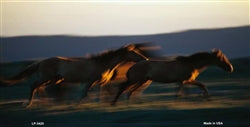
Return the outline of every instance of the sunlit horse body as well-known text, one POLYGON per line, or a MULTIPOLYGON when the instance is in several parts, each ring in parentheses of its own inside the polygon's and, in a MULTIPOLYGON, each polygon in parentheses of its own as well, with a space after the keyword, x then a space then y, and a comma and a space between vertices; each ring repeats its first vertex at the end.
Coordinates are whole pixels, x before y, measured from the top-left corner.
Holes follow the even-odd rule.
POLYGON ((31 106, 34 95, 39 89, 41 87, 49 85, 64 83, 87 83, 83 92, 82 98, 87 96, 87 92, 91 86, 95 84, 99 84, 108 82, 112 77, 104 78, 103 77, 104 74, 107 73, 112 76, 112 72, 116 66, 125 62, 132 61, 141 61, 147 58, 142 54, 143 51, 139 49, 142 44, 133 45, 132 44, 113 51, 109 51, 105 53, 87 58, 75 58, 55 57, 46 59, 28 66, 25 70, 21 72, 17 75, 11 78, 2 80, 2 86, 6 84, 6 83, 10 84, 14 84, 20 81, 25 79, 29 76, 36 72, 38 73, 38 79, 32 86, 31 84, 31 89, 29 101, 27 107, 31 106))
POLYGON ((160 61, 146 60, 138 62, 129 69, 127 73, 127 81, 120 84, 119 90, 111 104, 114 105, 117 101, 120 95, 125 92, 128 92, 128 100, 130 95, 143 85, 146 81, 153 81, 163 83, 169 83, 176 82, 181 84, 180 91, 184 84, 188 84, 195 85, 199 87, 204 90, 204 95, 208 95, 207 89, 205 85, 195 80, 198 75, 205 69, 209 66, 217 66, 229 72, 233 72, 233 66, 224 54, 219 50, 213 50, 212 53, 206 52, 196 53, 190 56, 178 56, 175 60, 167 61, 160 61))

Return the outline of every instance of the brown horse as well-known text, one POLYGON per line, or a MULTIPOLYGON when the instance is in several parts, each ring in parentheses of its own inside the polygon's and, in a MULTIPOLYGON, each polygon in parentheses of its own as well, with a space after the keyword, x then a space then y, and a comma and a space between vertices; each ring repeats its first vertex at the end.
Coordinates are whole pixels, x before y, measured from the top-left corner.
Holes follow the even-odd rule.
POLYGON ((212 53, 206 52, 196 53, 190 56, 180 56, 173 60, 167 61, 163 60, 163 61, 159 60, 155 61, 151 60, 146 60, 138 62, 129 69, 127 73, 127 81, 120 84, 119 90, 111 104, 114 105, 117 101, 120 95, 125 92, 128 92, 128 100, 131 95, 134 92, 146 82, 149 81, 153 81, 163 83, 169 83, 176 82, 181 84, 180 90, 184 84, 189 84, 197 86, 204 90, 204 95, 208 96, 208 92, 206 86, 199 82, 195 80, 198 75, 205 69, 209 66, 217 66, 223 69, 228 72, 233 72, 233 66, 227 58, 222 52, 221 50, 213 50, 212 53))
POLYGON ((83 58, 75 58, 55 57, 46 59, 36 63, 29 65, 25 70, 21 72, 17 75, 11 78, 6 79, 2 79, 0 87, 1 86, 14 84, 20 81, 25 79, 37 71, 38 76, 38 80, 32 85, 31 84, 31 89, 29 101, 27 107, 29 107, 32 105, 32 101, 35 94, 41 87, 49 85, 64 83, 87 83, 83 92, 82 98, 86 97, 89 89, 92 85, 97 84, 106 83, 110 80, 112 76, 112 68, 116 68, 120 64, 122 64, 131 61, 135 62, 147 59, 143 54, 144 51, 140 50, 143 44, 130 44, 132 45, 125 46, 119 49, 113 51, 109 51, 105 53, 87 58, 81 57, 83 58), (105 78, 105 74, 111 75, 111 77, 105 78))

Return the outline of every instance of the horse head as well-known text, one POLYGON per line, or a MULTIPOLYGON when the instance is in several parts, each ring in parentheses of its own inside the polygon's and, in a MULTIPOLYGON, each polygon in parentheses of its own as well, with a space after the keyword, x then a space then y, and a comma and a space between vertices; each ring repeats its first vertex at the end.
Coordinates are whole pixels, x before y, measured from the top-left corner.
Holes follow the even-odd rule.
POLYGON ((226 56, 222 51, 218 49, 217 51, 217 49, 213 49, 212 52, 213 57, 214 55, 215 61, 214 59, 215 64, 219 65, 218 66, 226 71, 231 73, 232 71, 233 73, 233 66, 226 56))
POLYGON ((126 54, 123 56, 125 60, 126 61, 130 61, 137 62, 143 60, 148 60, 148 57, 144 55, 144 54, 137 44, 130 44, 123 47, 123 49, 125 49, 126 54))
POLYGON ((144 43, 132 44, 129 44, 123 47, 127 50, 128 54, 127 55, 130 59, 133 58, 137 57, 138 59, 133 62, 137 62, 143 60, 149 60, 149 57, 154 57, 155 53, 151 51, 155 51, 159 49, 159 47, 154 45, 152 44, 154 43, 148 42, 144 43))

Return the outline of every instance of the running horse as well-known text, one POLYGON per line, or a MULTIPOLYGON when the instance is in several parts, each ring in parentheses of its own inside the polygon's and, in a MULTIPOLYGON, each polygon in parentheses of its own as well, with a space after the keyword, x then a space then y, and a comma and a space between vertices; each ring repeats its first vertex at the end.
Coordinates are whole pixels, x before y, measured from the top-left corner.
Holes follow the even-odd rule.
POLYGON ((46 59, 39 62, 34 63, 28 66, 25 70, 21 72, 17 75, 13 77, 5 79, 1 79, 1 83, 0 86, 8 86, 13 85, 23 80, 32 75, 35 71, 38 75, 38 80, 31 86, 31 90, 28 104, 27 108, 32 105, 32 101, 36 92, 38 92, 39 88, 50 85, 65 83, 86 83, 85 89, 83 91, 82 98, 86 97, 88 91, 90 87, 96 84, 100 84, 107 83, 112 77, 114 69, 121 64, 131 61, 135 62, 147 59, 143 54, 147 51, 140 50, 140 47, 143 47, 143 43, 141 44, 132 44, 128 45, 116 50, 112 50, 104 53, 86 58, 85 57, 77 58, 55 57, 46 59))
POLYGON ((210 66, 216 66, 228 72, 233 72, 233 67, 227 57, 223 54, 221 50, 212 50, 212 52, 201 52, 188 56, 179 56, 174 59, 169 61, 161 60, 145 60, 138 62, 129 69, 126 75, 128 80, 120 84, 119 89, 114 99, 111 103, 113 106, 117 101, 119 97, 122 93, 128 93, 127 98, 128 100, 131 95, 134 92, 143 85, 146 81, 153 81, 163 83, 171 83, 175 82, 180 84, 180 92, 184 84, 188 84, 197 86, 204 91, 204 96, 208 96, 208 91, 205 85, 197 81, 196 80, 197 76, 205 69, 210 66))

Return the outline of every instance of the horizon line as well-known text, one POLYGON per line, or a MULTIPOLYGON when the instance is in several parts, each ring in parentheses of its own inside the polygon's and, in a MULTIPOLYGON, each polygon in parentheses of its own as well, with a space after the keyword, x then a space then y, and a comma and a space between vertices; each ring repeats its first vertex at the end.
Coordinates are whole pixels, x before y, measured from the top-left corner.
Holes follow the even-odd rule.
POLYGON ((38 34, 22 35, 6 36, 0 35, 0 38, 4 38, 21 37, 38 36, 38 37, 53 36, 60 36, 77 37, 115 37, 126 36, 124 37, 129 36, 146 36, 155 35, 172 34, 186 32, 190 31, 207 30, 213 30, 226 29, 241 28, 246 27, 250 27, 250 23, 249 25, 233 26, 229 27, 225 27, 209 28, 205 28, 189 29, 184 30, 169 32, 156 33, 142 34, 115 34, 111 35, 113 34, 107 35, 89 35, 73 34, 38 34))
POLYGON ((55 1, 47 0, 15 0, 9 1, 1 0, 1 3, 27 3, 31 2, 36 3, 241 3, 250 2, 247 0, 211 0, 213 1, 209 0, 177 0, 178 1, 174 0, 53 0, 55 1))

